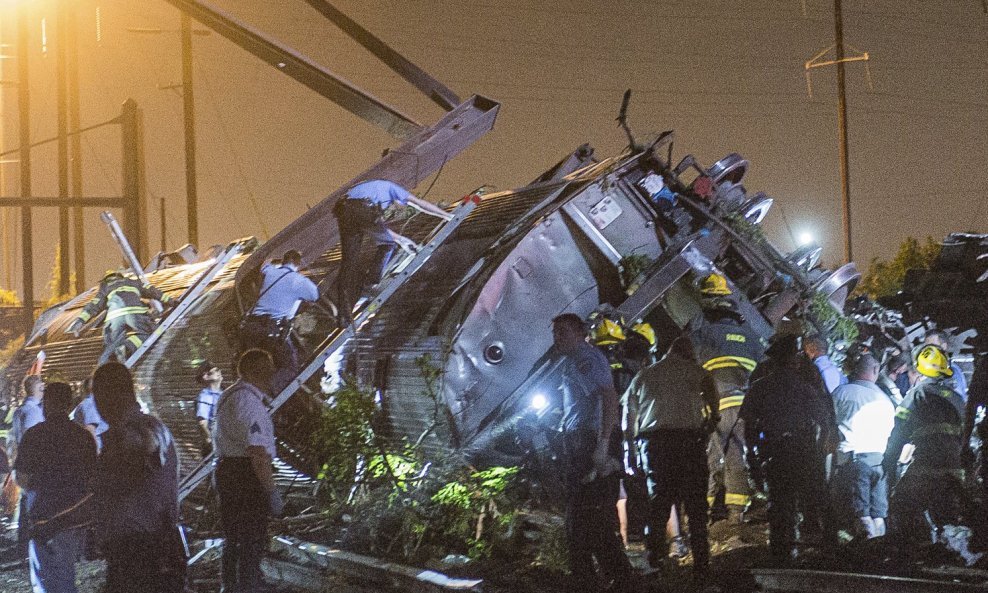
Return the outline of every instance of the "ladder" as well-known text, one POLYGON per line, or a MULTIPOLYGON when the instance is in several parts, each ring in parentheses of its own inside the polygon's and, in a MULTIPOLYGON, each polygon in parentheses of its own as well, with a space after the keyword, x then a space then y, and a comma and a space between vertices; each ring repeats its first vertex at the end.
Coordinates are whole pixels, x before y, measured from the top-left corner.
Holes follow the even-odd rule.
MULTIPOLYGON (((273 414, 300 390, 312 394, 306 382, 323 369, 326 361, 343 347, 387 302, 430 258, 435 251, 441 246, 480 203, 480 197, 471 194, 452 213, 452 218, 436 228, 422 247, 415 251, 406 265, 397 266, 397 270, 384 281, 382 291, 358 310, 349 326, 336 329, 327 336, 316 350, 315 356, 286 387, 272 399, 268 405, 269 414, 273 414)), ((179 484, 178 499, 182 501, 212 473, 214 457, 212 453, 198 464, 179 484)))
POLYGON ((249 250, 254 244, 254 239, 245 239, 232 243, 217 257, 213 263, 179 298, 177 306, 170 311, 138 349, 129 356, 123 364, 128 368, 132 368, 140 359, 160 338, 163 334, 188 313, 201 296, 207 292, 210 284, 227 266, 234 257, 249 250))

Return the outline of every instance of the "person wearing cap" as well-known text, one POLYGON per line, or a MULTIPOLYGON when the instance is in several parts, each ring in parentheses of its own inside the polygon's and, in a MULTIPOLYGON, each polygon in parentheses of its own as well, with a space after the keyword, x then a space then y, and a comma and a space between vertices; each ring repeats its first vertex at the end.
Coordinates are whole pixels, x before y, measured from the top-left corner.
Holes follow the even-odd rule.
POLYGON ((283 256, 279 263, 267 262, 261 268, 262 280, 258 299, 241 324, 241 342, 244 348, 262 348, 270 353, 278 370, 275 386, 279 389, 287 385, 299 370, 298 352, 291 334, 291 323, 302 302, 313 302, 319 299, 319 292, 316 285, 299 271, 302 263, 302 256, 297 250, 288 250, 283 256))
POLYGON ((716 272, 705 276, 700 287, 702 315, 691 324, 690 337, 698 361, 714 378, 719 394, 718 410, 720 421, 710 439, 708 450, 708 461, 710 476, 707 497, 715 518, 727 517, 729 524, 740 524, 750 503, 752 492, 745 460, 744 426, 738 418, 738 411, 744 400, 750 376, 764 353, 764 346, 761 338, 747 323, 737 306, 730 298, 732 291, 725 276, 716 272))
POLYGON ((30 579, 35 592, 44 593, 76 593, 75 576, 75 562, 81 550, 84 532, 78 524, 70 524, 53 532, 43 530, 44 525, 76 507, 88 497, 97 459, 96 444, 87 431, 70 420, 68 414, 72 406, 72 389, 67 383, 56 382, 46 385, 43 401, 45 420, 29 429, 23 436, 14 470, 15 480, 26 492, 29 502, 27 511, 31 532, 29 548, 30 579))
POLYGON ((952 372, 951 378, 953 381, 953 388, 966 402, 968 389, 967 380, 961 368, 952 358, 950 354, 950 334, 943 330, 931 330, 926 333, 924 339, 924 345, 934 345, 944 352, 948 356, 949 366, 952 372))
POLYGON ((87 377, 83 383, 83 391, 86 395, 75 408, 70 416, 74 421, 88 430, 95 439, 98 453, 102 448, 102 436, 108 428, 107 424, 100 415, 96 407, 94 398, 92 394, 92 377, 87 377))
POLYGON ((908 393, 896 410, 896 420, 884 457, 884 467, 893 487, 888 519, 890 535, 907 540, 929 542, 931 528, 956 523, 964 491, 964 473, 962 459, 962 436, 964 431, 965 401, 955 389, 948 357, 942 349, 933 345, 925 345, 916 352, 915 365, 922 378, 908 393), (897 465, 908 462, 908 468, 896 484, 895 480, 897 465))
POLYGON ((269 517, 280 515, 282 508, 280 494, 275 485, 272 462, 276 454, 274 428, 265 402, 271 394, 275 369, 270 355, 261 349, 251 349, 242 354, 237 364, 238 380, 223 392, 217 404, 214 434, 214 453, 218 460, 214 474, 215 485, 219 500, 220 519, 225 539, 222 552, 221 569, 223 591, 254 592, 262 586, 260 563, 265 546, 269 517))
POLYGON ((104 346, 98 364, 103 364, 115 356, 121 363, 138 349, 154 330, 154 323, 145 300, 155 300, 167 306, 172 304, 170 297, 152 285, 144 283, 137 279, 125 277, 122 273, 112 270, 106 273, 99 284, 96 295, 83 308, 66 331, 78 337, 84 325, 102 312, 107 311, 103 323, 103 340, 104 346))
POLYGON ((222 392, 221 387, 223 378, 222 371, 216 366, 207 360, 196 366, 196 380, 201 389, 196 399, 196 416, 203 441, 202 447, 204 455, 208 455, 212 450, 212 432, 215 420, 216 405, 222 392))
POLYGON ((94 489, 96 536, 107 561, 106 593, 132 593, 137 591, 156 593, 179 593, 185 589, 187 565, 179 533, 178 480, 178 456, 175 441, 169 429, 158 419, 141 411, 130 371, 120 362, 108 362, 98 367, 93 376, 93 393, 97 409, 109 426, 103 437, 103 449, 98 460, 94 489))
POLYGON ((400 185, 389 180, 375 179, 359 183, 350 188, 344 197, 336 203, 333 210, 338 222, 342 262, 337 278, 338 304, 340 323, 346 325, 350 324, 354 303, 364 291, 366 286, 374 285, 381 281, 393 254, 399 244, 406 247, 414 246, 414 242, 396 233, 388 228, 383 218, 384 212, 393 206, 410 206, 423 213, 449 221, 453 216, 437 206, 417 197, 400 185), (364 237, 369 237, 375 246, 374 260, 364 273, 360 273, 359 253, 364 237))

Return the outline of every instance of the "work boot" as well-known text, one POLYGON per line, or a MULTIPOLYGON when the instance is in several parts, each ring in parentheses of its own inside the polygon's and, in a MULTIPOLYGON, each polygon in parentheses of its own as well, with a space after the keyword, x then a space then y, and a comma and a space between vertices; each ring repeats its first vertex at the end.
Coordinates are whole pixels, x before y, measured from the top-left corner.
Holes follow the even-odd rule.
POLYGON ((681 535, 672 538, 669 543, 669 548, 668 557, 675 559, 681 559, 686 557, 689 552, 685 537, 681 535))
POLYGON ((886 535, 886 523, 884 518, 872 518, 874 526, 874 535, 871 537, 882 537, 886 535))
POLYGON ((859 517, 856 531, 859 537, 863 537, 867 539, 871 539, 877 536, 875 523, 871 517, 859 517))

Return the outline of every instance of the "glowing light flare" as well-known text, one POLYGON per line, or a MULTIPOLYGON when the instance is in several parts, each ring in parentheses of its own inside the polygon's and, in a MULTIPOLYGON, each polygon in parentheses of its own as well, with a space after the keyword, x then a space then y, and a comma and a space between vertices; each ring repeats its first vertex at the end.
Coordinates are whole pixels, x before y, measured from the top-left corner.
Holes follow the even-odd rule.
POLYGON ((801 246, 812 244, 816 242, 816 240, 813 234, 809 232, 805 232, 800 233, 798 239, 798 244, 801 246))
POLYGON ((548 407, 549 403, 548 398, 544 394, 540 393, 535 393, 532 397, 530 404, 531 408, 536 411, 540 411, 544 410, 548 407))

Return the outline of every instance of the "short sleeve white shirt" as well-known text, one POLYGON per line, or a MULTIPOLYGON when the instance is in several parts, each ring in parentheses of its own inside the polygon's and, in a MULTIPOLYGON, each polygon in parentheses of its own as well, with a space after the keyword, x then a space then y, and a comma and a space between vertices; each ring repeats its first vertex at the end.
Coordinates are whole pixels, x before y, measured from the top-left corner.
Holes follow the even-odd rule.
POLYGON ((243 380, 239 380, 221 394, 215 411, 214 450, 217 457, 246 457, 248 446, 262 446, 273 458, 276 454, 273 422, 265 404, 265 396, 256 386, 243 380))

